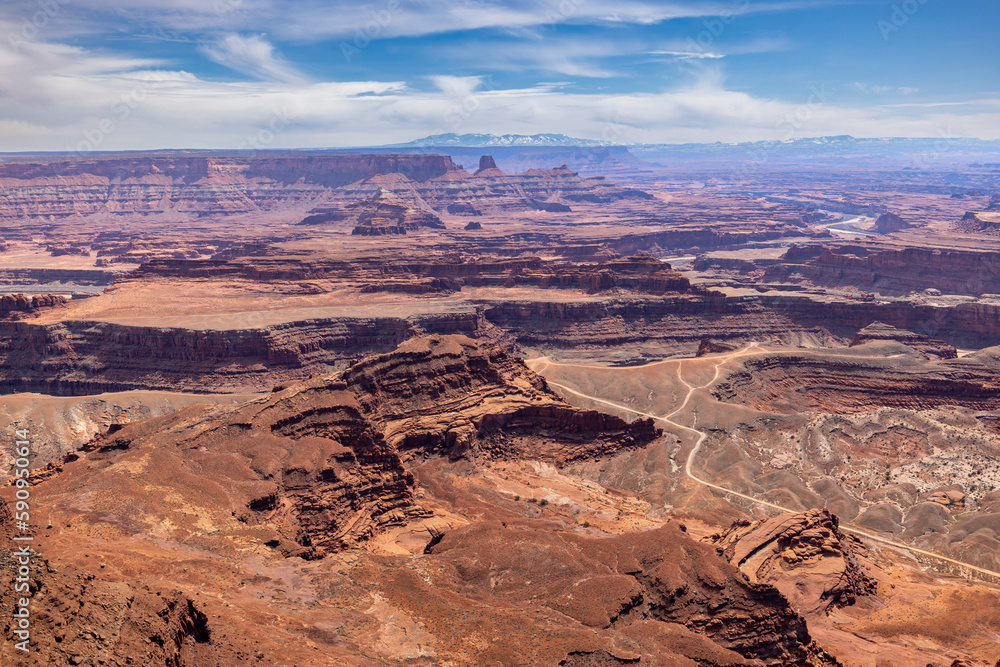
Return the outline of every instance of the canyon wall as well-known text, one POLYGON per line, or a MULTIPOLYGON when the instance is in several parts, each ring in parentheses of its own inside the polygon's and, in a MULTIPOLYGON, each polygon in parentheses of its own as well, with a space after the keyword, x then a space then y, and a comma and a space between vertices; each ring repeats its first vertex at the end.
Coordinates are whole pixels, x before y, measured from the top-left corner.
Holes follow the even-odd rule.
POLYGON ((903 295, 932 288, 946 294, 969 295, 973 296, 1000 291, 1000 253, 922 248, 882 248, 875 246, 810 246, 790 249, 778 262, 765 267, 764 282, 786 281, 793 277, 807 280, 816 285, 851 286, 888 295, 903 295))
POLYGON ((11 393, 31 391, 59 395, 79 395, 135 389, 162 389, 198 392, 249 393, 268 390, 274 384, 339 367, 360 355, 385 352, 414 335, 457 333, 516 349, 517 345, 558 353, 582 354, 611 363, 632 364, 673 356, 693 356, 704 338, 740 344, 754 340, 760 343, 847 345, 858 330, 877 321, 939 339, 958 347, 981 347, 1000 344, 1000 305, 965 304, 954 307, 938 307, 900 302, 817 301, 807 297, 777 296, 729 297, 713 292, 690 290, 679 292, 610 295, 568 300, 480 300, 453 311, 408 317, 312 319, 252 329, 208 330, 130 326, 104 322, 70 321, 43 325, 27 321, 0 321, 0 391, 11 393))
POLYGON ((118 155, 96 159, 38 162, 11 161, 0 164, 0 219, 55 219, 73 216, 108 215, 116 216, 171 213, 199 216, 243 214, 276 209, 283 206, 310 202, 336 188, 380 174, 403 173, 416 182, 438 177, 456 169, 450 157, 437 155, 314 154, 298 156, 239 157, 229 156, 118 155))

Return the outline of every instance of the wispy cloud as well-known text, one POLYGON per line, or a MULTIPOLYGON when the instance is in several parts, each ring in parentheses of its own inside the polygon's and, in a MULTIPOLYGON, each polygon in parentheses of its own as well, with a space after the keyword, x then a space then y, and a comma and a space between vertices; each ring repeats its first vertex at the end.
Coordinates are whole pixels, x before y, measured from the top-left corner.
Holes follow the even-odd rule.
POLYGON ((295 68, 276 55, 273 45, 260 35, 248 35, 228 34, 210 44, 202 46, 201 51, 212 61, 260 80, 294 83, 302 83, 306 78, 295 68))
MULTIPOLYGON (((278 110, 292 120, 269 147, 359 146, 405 141, 436 132, 556 132, 597 139, 611 126, 622 129, 615 139, 624 142, 740 141, 786 137, 781 121, 799 113, 807 100, 766 87, 734 91, 724 74, 749 61, 734 56, 792 48, 784 39, 732 30, 699 53, 684 44, 683 34, 634 27, 676 18, 710 16, 726 11, 771 12, 836 4, 822 1, 619 2, 613 5, 595 0, 398 0, 375 0, 367 5, 344 2, 249 0, 73 0, 45 29, 16 49, 0 43, 0 150, 64 150, 100 133, 102 151, 175 146, 233 148, 265 126, 278 110), (377 25, 379 38, 493 27, 492 32, 399 42, 399 46, 434 53, 433 64, 416 58, 389 74, 377 69, 345 69, 340 58, 322 74, 315 54, 306 72, 281 53, 303 53, 303 41, 329 40, 316 47, 323 58, 366 26, 377 25), (81 45, 98 33, 161 35, 202 45, 198 51, 102 39, 93 49, 70 45, 61 35, 92 29, 81 45), (122 42, 146 52, 172 57, 139 57, 123 50, 122 42), (344 71, 367 72, 354 78, 382 80, 338 81, 344 71), (234 72, 221 80, 206 58, 234 72), (560 31, 554 24, 574 24, 560 31)), ((838 96, 809 113, 808 121, 795 126, 796 135, 935 136, 945 127, 958 136, 1000 137, 1000 102, 994 99, 959 101, 945 94, 931 99, 923 89, 915 104, 878 104, 901 101, 918 90, 882 82, 851 85, 855 94, 838 96)), ((37 0, 8 0, 0 10, 0 35, 19 30, 23 17, 37 10, 37 0)), ((372 52, 359 62, 377 68, 388 56, 372 52)), ((972 89, 960 99, 995 97, 972 89)))
POLYGON ((851 88, 860 92, 868 94, 880 95, 891 94, 898 94, 909 95, 918 93, 920 89, 912 87, 901 87, 882 85, 875 85, 859 82, 853 82, 849 84, 851 88))
POLYGON ((720 59, 725 57, 725 54, 708 52, 694 52, 672 51, 651 51, 646 54, 656 56, 666 56, 681 60, 698 59, 720 59))
MULTIPOLYGON (((89 21, 90 31, 112 33, 123 21, 134 29, 138 26, 153 26, 164 31, 211 32, 221 31, 251 33, 265 31, 275 39, 314 40, 351 37, 374 21, 381 25, 380 37, 418 36, 487 28, 516 29, 565 24, 593 24, 649 25, 677 19, 740 15, 799 10, 846 3, 852 0, 778 0, 747 2, 736 0, 622 0, 611 5, 604 0, 406 0, 359 3, 347 0, 302 0, 292 3, 281 0, 76 0, 62 4, 64 20, 89 21)), ((38 10, 37 0, 6 0, 2 11, 9 17, 30 16, 38 10)))

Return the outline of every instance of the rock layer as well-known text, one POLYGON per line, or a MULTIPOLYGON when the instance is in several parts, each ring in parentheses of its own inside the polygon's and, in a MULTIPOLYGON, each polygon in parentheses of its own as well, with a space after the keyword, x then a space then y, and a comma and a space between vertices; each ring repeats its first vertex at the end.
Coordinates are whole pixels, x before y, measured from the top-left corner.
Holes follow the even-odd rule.
POLYGON ((126 529, 142 532, 142 516, 163 514, 153 521, 179 526, 174 539, 196 541, 207 521, 239 543, 250 536, 287 554, 313 559, 360 543, 387 528, 424 515, 414 497, 414 478, 405 465, 406 457, 438 453, 453 457, 529 457, 557 464, 644 445, 661 434, 648 419, 629 424, 616 417, 568 406, 520 361, 496 347, 482 347, 463 336, 433 336, 411 340, 394 352, 358 362, 342 373, 277 387, 269 397, 233 409, 193 407, 162 418, 132 424, 96 439, 44 474, 65 481, 70 497, 92 483, 118 491, 105 509, 115 515, 122 498, 129 498, 135 513, 119 517, 126 529), (181 509, 159 508, 131 478, 119 475, 123 467, 138 466, 146 471, 144 483, 169 488, 186 508, 198 508, 198 518, 181 509), (88 478, 85 469, 105 470, 100 481, 88 478))
POLYGON ((419 182, 438 177, 457 169, 450 157, 438 155, 378 155, 317 153, 284 157, 281 153, 265 158, 251 158, 215 155, 184 157, 162 155, 116 156, 102 159, 46 162, 6 161, 0 164, 1 219, 60 218, 74 216, 110 215, 117 217, 168 213, 200 216, 250 214, 314 200, 337 188, 380 174, 405 173, 410 180, 419 182))
POLYGON ((715 539, 725 558, 747 576, 751 582, 769 583, 782 591, 797 608, 812 611, 853 604, 857 598, 877 592, 877 582, 868 575, 862 563, 866 550, 858 539, 839 530, 839 519, 824 508, 798 514, 784 514, 765 520, 739 522, 715 539))
POLYGON ((957 358, 957 350, 943 341, 937 340, 905 330, 899 329, 880 322, 875 322, 858 331, 851 343, 852 347, 874 341, 894 341, 902 343, 918 351, 929 359, 952 359, 957 358))

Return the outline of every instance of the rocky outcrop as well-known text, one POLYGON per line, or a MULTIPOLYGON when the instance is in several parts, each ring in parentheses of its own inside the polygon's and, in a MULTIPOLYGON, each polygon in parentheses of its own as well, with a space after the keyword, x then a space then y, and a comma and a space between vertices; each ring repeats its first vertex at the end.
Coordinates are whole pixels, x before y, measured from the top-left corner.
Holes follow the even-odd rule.
POLYGON ((736 344, 710 339, 704 339, 700 341, 697 352, 695 356, 700 357, 710 354, 717 354, 729 352, 739 349, 736 344))
MULTIPOLYGON (((769 294, 733 297, 688 287, 686 279, 661 262, 639 257, 582 265, 546 262, 538 258, 400 262, 391 266, 374 262, 309 263, 262 257, 250 259, 151 262, 138 271, 135 280, 168 277, 233 277, 301 281, 344 275, 360 292, 456 295, 455 303, 442 312, 404 317, 317 318, 246 329, 184 329, 69 320, 51 324, 0 321, 0 391, 76 395, 133 389, 178 389, 186 391, 247 393, 265 390, 277 382, 303 378, 362 355, 386 352, 413 335, 459 333, 483 340, 554 350, 629 365, 676 355, 694 355, 705 339, 736 348, 751 341, 792 345, 846 345, 860 330, 877 321, 966 348, 1000 344, 1000 306, 981 302, 942 307, 898 301, 881 303, 769 294), (461 299, 462 289, 474 287, 541 287, 534 299, 461 299), (590 292, 569 297, 545 291, 562 289, 590 292)), ((940 357, 947 348, 932 344, 940 357)))
POLYGON ((982 212, 976 212, 970 211, 965 213, 961 220, 955 225, 959 231, 975 233, 982 233, 992 235, 1000 234, 1000 213, 992 212, 996 210, 991 208, 990 210, 982 212))
POLYGON ((460 576, 457 589, 472 591, 499 606, 526 600, 566 615, 583 625, 601 631, 601 643, 569 650, 564 665, 621 664, 734 665, 836 665, 840 663, 813 644, 804 621, 789 605, 785 598, 771 586, 746 582, 738 570, 716 554, 711 546, 693 541, 673 522, 654 530, 601 539, 540 531, 535 526, 495 522, 484 522, 448 533, 429 550, 434 561, 452 566, 460 576), (620 657, 597 663, 593 658, 607 652, 620 657), (629 646, 627 654, 618 647, 629 646))
POLYGON ((954 511, 963 511, 966 506, 966 494, 960 485, 948 485, 940 487, 929 492, 926 496, 921 498, 923 501, 936 503, 954 511))
POLYGON ((380 188, 371 197, 350 207, 357 213, 357 225, 351 233, 355 235, 376 236, 390 234, 404 234, 408 231, 415 231, 423 227, 443 229, 444 225, 438 217, 432 213, 415 208, 384 188, 380 188))
MULTIPOLYGON (((27 651, 16 649, 18 620, 13 616, 19 595, 6 595, 0 598, 0 628, 8 639, 0 647, 0 658, 7 664, 36 666, 98 664, 126 664, 130 661, 161 667, 195 664, 237 665, 253 648, 238 640, 236 648, 229 637, 224 643, 213 637, 209 620, 196 602, 179 591, 148 583, 126 583, 107 576, 93 563, 95 571, 65 571, 55 567, 33 548, 30 558, 16 555, 9 545, 34 547, 31 543, 15 543, 8 540, 0 553, 4 567, 0 569, 0 585, 14 593, 18 567, 26 562, 29 575, 21 579, 31 584, 22 594, 31 596, 27 651)), ((0 514, 6 535, 13 532, 13 517, 8 506, 0 499, 0 514)))
MULTIPOLYGON (((482 216, 482 211, 481 211, 468 203, 459 203, 455 204, 450 204, 446 207, 446 211, 451 215, 464 216, 482 216)), ((466 226, 466 230, 471 225, 480 223, 473 221, 466 226)))
POLYGON ((891 233, 912 227, 913 225, 904 220, 898 215, 890 211, 879 216, 875 221, 874 228, 877 233, 882 235, 891 233))
MULTIPOLYGON (((480 175, 482 172, 486 172, 488 170, 499 170, 493 157, 489 155, 484 155, 480 157, 478 170, 476 171, 476 175, 480 175)), ((503 175, 502 171, 499 175, 503 175)))
POLYGON ((382 424, 387 442, 403 451, 434 451, 453 457, 479 455, 490 457, 541 458, 561 464, 578 459, 599 456, 642 445, 661 435, 648 418, 628 424, 615 416, 570 407, 548 389, 544 379, 528 370, 524 363, 498 347, 482 347, 462 336, 417 338, 400 345, 392 354, 370 357, 343 372, 344 381, 364 392, 359 399, 365 413, 382 424), (543 450, 529 451, 524 439, 539 431, 546 433, 548 442, 543 450))
POLYGON ((689 280, 667 265, 647 253, 585 265, 545 260, 531 255, 512 258, 456 255, 432 255, 390 263, 383 259, 361 258, 355 261, 310 261, 287 257, 226 260, 156 260, 144 265, 127 279, 136 280, 176 277, 193 278, 240 278, 252 280, 335 280, 355 282, 373 286, 393 282, 424 282, 427 278, 456 280, 459 286, 529 286, 547 289, 581 289, 593 293, 626 290, 650 294, 662 294, 687 291, 690 287, 689 280))
POLYGON ((840 530, 838 518, 825 509, 815 509, 801 514, 788 513, 764 520, 739 522, 714 539, 724 558, 742 571, 751 583, 767 583, 779 589, 797 609, 803 612, 823 610, 852 604, 860 597, 877 593, 877 582, 865 571, 866 550, 860 540, 840 530))
POLYGON ((103 470, 112 463, 128 467, 143 461, 144 484, 166 487, 184 501, 174 508, 149 508, 145 491, 130 486, 100 509, 117 516, 119 509, 145 507, 179 530, 174 539, 197 541, 198 529, 191 521, 192 510, 205 521, 214 522, 234 540, 244 540, 247 533, 290 556, 317 558, 365 541, 387 528, 426 515, 414 498, 414 478, 405 465, 408 458, 440 454, 453 458, 528 458, 556 463, 603 456, 644 445, 661 435, 649 419, 629 424, 616 417, 569 406, 519 360, 497 347, 482 347, 464 336, 434 336, 410 340, 393 352, 357 362, 341 373, 278 386, 268 397, 230 409, 195 406, 162 418, 131 424, 93 440, 41 475, 62 481, 65 493, 77 493, 75 484, 101 486, 115 481, 91 478, 88 469, 103 470))
POLYGON ((24 313, 36 311, 40 309, 64 305, 67 301, 66 296, 50 294, 37 295, 29 297, 22 293, 16 294, 7 294, 0 296, 0 317, 14 313, 24 313))
POLYGON ((35 268, 5 268, 0 270, 0 288, 4 285, 38 285, 56 283, 71 283, 76 285, 95 286, 107 286, 112 285, 116 277, 116 273, 106 270, 35 268))
POLYGON ((310 212, 311 216, 320 216, 342 210, 358 200, 368 198, 380 188, 386 188, 414 206, 426 206, 440 212, 452 212, 456 215, 474 215, 485 212, 497 213, 535 211, 567 212, 575 202, 603 204, 621 201, 652 201, 652 196, 645 192, 616 185, 600 177, 584 178, 565 167, 550 169, 532 169, 520 174, 506 174, 495 167, 487 167, 472 174, 460 169, 447 172, 439 177, 420 182, 409 178, 404 174, 374 177, 354 183, 335 192, 328 202, 318 206, 310 212))
POLYGON ((851 343, 852 347, 875 341, 896 341, 915 349, 929 359, 954 359, 958 357, 956 348, 942 341, 901 329, 879 322, 875 322, 858 331, 851 343))

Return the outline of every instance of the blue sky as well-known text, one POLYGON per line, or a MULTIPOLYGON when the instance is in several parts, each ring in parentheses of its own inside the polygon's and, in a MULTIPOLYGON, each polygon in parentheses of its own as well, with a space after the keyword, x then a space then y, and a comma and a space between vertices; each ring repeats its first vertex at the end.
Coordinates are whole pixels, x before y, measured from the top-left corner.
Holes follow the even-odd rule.
POLYGON ((0 151, 183 148, 273 148, 375 145, 407 141, 438 132, 559 133, 624 143, 740 141, 826 135, 1000 138, 1000 40, 996 39, 1000 5, 994 0, 826 0, 591 1, 379 0, 370 3, 260 0, 5 0, 0 20, 0 151))

